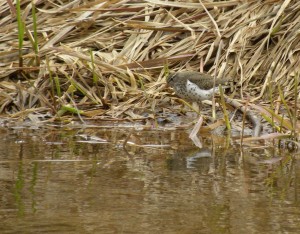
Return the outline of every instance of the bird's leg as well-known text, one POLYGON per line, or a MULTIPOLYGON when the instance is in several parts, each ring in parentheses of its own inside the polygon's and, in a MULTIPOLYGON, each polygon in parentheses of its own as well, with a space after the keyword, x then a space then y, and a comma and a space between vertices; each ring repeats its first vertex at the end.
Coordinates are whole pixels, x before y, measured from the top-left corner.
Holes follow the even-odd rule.
POLYGON ((192 106, 195 111, 196 112, 201 114, 202 106, 202 102, 194 102, 193 101, 192 106))

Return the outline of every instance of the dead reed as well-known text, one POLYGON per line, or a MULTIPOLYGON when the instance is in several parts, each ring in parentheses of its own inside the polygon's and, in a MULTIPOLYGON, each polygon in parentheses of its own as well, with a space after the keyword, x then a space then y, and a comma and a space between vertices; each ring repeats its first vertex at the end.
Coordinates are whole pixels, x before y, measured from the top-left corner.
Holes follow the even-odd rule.
POLYGON ((48 114, 57 118, 67 113, 87 118, 116 120, 125 119, 131 120, 153 118, 175 112, 180 112, 180 102, 165 85, 165 75, 168 70, 203 70, 213 75, 233 77, 238 84, 234 98, 243 103, 244 98, 251 101, 251 106, 264 116, 278 132, 284 130, 299 132, 299 105, 296 101, 299 97, 300 35, 300 2, 296 0, 236 1, 173 1, 151 0, 140 1, 118 0, 106 1, 102 0, 81 2, 65 0, 57 1, 17 1, 17 6, 10 0, 0 2, 0 114, 25 118, 30 113, 48 114))

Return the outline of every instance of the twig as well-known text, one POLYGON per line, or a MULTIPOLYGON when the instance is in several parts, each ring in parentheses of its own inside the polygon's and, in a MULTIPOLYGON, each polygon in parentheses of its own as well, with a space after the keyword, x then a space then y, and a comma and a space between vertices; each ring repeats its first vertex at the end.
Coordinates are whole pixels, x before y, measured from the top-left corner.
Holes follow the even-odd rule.
POLYGON ((228 97, 224 97, 226 102, 227 103, 231 105, 245 114, 246 118, 253 124, 253 131, 252 135, 253 137, 257 137, 260 135, 261 131, 261 119, 256 115, 240 103, 237 101, 228 97))

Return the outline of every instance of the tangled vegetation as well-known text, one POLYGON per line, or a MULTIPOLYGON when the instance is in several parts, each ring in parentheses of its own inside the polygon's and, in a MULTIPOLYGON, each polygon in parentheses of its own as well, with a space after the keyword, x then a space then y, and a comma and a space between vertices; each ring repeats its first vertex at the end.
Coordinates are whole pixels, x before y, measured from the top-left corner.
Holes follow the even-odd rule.
POLYGON ((166 73, 170 70, 187 70, 204 71, 216 77, 234 77, 237 85, 231 96, 241 104, 255 110, 278 131, 299 132, 299 116, 297 99, 299 99, 300 37, 300 2, 289 0, 241 1, 237 0, 221 1, 173 1, 151 0, 140 1, 130 0, 62 1, 18 0, 15 6, 11 0, 1 1, 0 20, 0 114, 16 118, 26 118, 30 114, 46 115, 54 119, 69 116, 92 119, 113 120, 138 120, 166 116, 170 113, 180 113, 183 105, 165 84, 166 73))

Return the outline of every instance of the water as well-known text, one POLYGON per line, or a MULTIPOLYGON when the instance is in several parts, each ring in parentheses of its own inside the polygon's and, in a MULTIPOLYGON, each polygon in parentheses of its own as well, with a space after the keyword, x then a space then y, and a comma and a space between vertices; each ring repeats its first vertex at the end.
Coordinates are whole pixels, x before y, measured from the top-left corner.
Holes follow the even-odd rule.
POLYGON ((1 222, 0 233, 186 233, 300 233, 300 203, 299 199, 300 185, 299 154, 276 148, 270 143, 259 143, 241 147, 233 139, 211 136, 202 136, 203 149, 199 149, 192 144, 185 130, 170 131, 142 131, 116 128, 104 129, 58 129, 49 127, 40 130, 20 129, 0 129, 0 218, 1 222))

